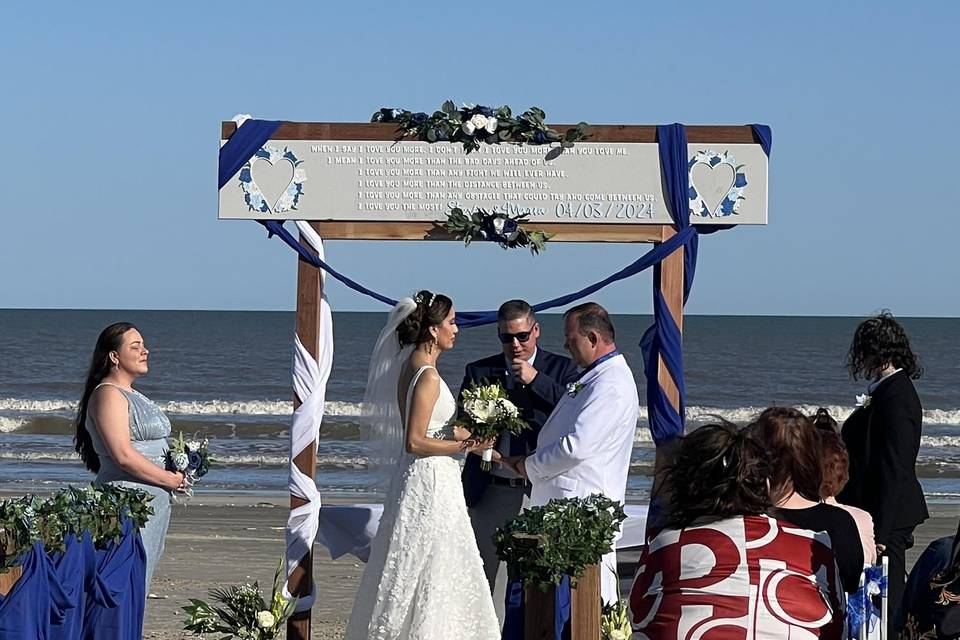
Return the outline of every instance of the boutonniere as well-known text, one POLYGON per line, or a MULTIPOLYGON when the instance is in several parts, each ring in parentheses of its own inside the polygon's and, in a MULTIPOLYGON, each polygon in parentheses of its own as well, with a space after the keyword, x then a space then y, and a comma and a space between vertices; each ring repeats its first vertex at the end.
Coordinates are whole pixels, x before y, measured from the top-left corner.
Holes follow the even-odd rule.
POLYGON ((576 397, 583 388, 584 385, 578 381, 568 383, 566 392, 568 396, 572 398, 576 397))
POLYGON ((858 394, 856 397, 856 406, 859 408, 865 408, 869 406, 871 402, 872 398, 869 394, 858 394))

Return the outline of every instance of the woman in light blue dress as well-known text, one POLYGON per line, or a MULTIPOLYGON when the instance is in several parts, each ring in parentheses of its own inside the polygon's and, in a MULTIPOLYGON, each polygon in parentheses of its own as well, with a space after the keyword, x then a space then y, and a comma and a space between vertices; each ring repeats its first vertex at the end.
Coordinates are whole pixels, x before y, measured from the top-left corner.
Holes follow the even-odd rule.
POLYGON ((96 345, 76 417, 75 447, 87 468, 97 474, 96 485, 108 483, 146 491, 154 497, 150 504, 154 512, 140 532, 147 559, 146 576, 146 593, 163 549, 170 516, 171 492, 185 492, 190 484, 182 472, 171 472, 164 469, 170 425, 169 420, 159 407, 132 387, 134 380, 148 372, 148 351, 140 333, 133 324, 121 322, 109 326, 101 332, 96 345))

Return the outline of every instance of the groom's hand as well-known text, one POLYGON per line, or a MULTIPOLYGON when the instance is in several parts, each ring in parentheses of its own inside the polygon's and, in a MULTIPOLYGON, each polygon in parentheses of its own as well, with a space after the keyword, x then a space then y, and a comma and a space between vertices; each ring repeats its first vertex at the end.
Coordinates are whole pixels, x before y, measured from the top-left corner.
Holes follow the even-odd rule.
POLYGON ((511 363, 511 367, 514 377, 524 384, 529 385, 537 375, 538 371, 526 360, 522 358, 514 358, 511 363))
POLYGON ((501 462, 501 464, 522 477, 526 480, 529 480, 526 472, 524 463, 526 456, 519 455, 517 456, 504 457, 501 462))

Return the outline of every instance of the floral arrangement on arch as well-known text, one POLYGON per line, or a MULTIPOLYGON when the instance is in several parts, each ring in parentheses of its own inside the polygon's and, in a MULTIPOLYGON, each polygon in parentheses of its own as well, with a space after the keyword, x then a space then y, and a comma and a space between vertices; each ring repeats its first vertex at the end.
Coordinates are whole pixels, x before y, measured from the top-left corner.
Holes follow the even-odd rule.
POLYGON ((533 107, 514 117, 511 108, 505 105, 493 109, 485 106, 465 104, 458 108, 453 101, 448 100, 431 115, 424 112, 413 112, 404 109, 382 108, 373 114, 371 121, 377 123, 396 123, 401 138, 408 136, 427 142, 447 142, 462 143, 467 154, 479 148, 481 144, 500 144, 557 145, 547 153, 546 160, 553 160, 579 141, 586 139, 589 135, 587 123, 582 122, 562 133, 548 127, 545 123, 545 112, 538 107, 533 107))
POLYGON ((523 247, 528 247, 534 256, 545 250, 545 244, 553 236, 541 230, 527 230, 522 225, 528 221, 529 214, 507 214, 498 212, 490 213, 479 207, 469 214, 459 207, 453 207, 442 227, 467 246, 474 240, 486 240, 495 242, 505 249, 523 247))

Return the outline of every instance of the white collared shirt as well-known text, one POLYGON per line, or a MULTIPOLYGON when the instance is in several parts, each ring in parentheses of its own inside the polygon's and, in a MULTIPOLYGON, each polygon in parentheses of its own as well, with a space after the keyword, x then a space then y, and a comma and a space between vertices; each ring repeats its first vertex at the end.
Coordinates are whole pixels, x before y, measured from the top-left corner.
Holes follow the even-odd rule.
POLYGON ((880 378, 874 382, 868 385, 867 391, 868 395, 873 393, 874 390, 884 381, 891 376, 903 370, 901 368, 897 368, 892 371, 884 375, 880 378))

